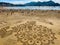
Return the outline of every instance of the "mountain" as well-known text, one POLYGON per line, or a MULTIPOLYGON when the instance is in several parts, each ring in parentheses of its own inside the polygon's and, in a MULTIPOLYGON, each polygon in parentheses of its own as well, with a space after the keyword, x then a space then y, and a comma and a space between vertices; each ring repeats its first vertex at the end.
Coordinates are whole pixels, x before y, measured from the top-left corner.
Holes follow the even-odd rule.
POLYGON ((25 6, 22 4, 13 4, 4 2, 0 2, 0 6, 25 6))
POLYGON ((25 6, 60 6, 60 4, 58 3, 56 3, 52 1, 48 1, 46 2, 34 2, 26 3, 25 6))
POLYGON ((13 6, 13 4, 8 3, 4 2, 0 2, 0 6, 13 6))
POLYGON ((56 3, 52 1, 42 2, 38 1, 40 2, 31 2, 24 4, 13 4, 4 2, 0 2, 0 6, 60 6, 60 4, 58 3, 56 3))

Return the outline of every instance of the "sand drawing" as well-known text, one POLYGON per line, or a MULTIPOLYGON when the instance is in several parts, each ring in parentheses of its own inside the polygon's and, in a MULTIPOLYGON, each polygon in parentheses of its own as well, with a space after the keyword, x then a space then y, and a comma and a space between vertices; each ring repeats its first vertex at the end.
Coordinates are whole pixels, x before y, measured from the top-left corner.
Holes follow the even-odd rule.
MULTIPOLYGON (((50 29, 42 25, 38 25, 37 26, 36 21, 27 21, 27 22, 13 27, 10 27, 13 29, 8 31, 5 30, 9 29, 9 26, 5 27, 0 30, 0 34, 1 38, 3 38, 7 36, 12 35, 15 31, 16 34, 13 35, 17 38, 16 42, 17 41, 16 43, 20 41, 24 44, 22 45, 49 45, 51 44, 49 43, 54 44, 54 40, 58 38, 55 37, 55 33, 51 30, 53 29, 50 29)), ((7 41, 7 42, 8 44, 5 45, 13 45, 14 41, 12 42, 11 38, 9 41, 7 41), (11 41, 12 44, 9 44, 8 42, 10 41, 11 41)))

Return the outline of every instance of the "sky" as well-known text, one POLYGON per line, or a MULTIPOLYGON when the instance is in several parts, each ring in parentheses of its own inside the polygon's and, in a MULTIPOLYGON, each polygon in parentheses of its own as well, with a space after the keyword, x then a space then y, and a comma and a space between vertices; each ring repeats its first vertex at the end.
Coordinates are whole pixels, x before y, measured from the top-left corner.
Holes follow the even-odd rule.
MULTIPOLYGON (((16 4, 24 4, 32 1, 36 2, 39 1, 43 2, 44 1, 50 1, 48 0, 0 0, 0 2, 6 2, 16 4)), ((60 0, 51 0, 57 3, 60 3, 60 0)))

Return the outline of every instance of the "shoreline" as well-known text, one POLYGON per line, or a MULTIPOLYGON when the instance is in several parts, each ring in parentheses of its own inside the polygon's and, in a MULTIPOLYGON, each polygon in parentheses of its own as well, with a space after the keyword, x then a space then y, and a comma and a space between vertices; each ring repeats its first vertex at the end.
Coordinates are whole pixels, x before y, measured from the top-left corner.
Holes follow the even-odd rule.
POLYGON ((35 6, 36 7, 32 6, 23 6, 19 7, 20 6, 16 7, 3 7, 3 9, 6 9, 11 10, 9 9, 14 10, 12 9, 17 10, 60 10, 60 7, 59 9, 60 6, 35 6), (29 7, 30 7, 30 8, 29 9, 29 7))

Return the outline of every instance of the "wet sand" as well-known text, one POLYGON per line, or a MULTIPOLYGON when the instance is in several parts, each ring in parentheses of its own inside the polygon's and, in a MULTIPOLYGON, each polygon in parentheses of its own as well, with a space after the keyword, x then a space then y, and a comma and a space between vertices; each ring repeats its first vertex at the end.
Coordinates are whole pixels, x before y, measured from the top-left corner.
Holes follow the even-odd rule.
POLYGON ((0 9, 0 45, 58 45, 56 44, 60 45, 60 11, 56 10, 14 10, 0 9))

